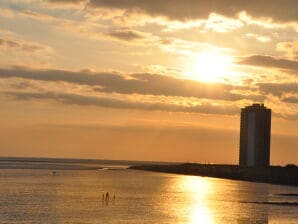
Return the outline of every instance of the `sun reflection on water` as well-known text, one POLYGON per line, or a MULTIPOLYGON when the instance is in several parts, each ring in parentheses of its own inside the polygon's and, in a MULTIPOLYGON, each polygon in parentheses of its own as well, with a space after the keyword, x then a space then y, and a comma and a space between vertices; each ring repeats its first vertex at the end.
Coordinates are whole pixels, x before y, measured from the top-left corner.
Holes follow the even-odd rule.
POLYGON ((192 207, 191 210, 189 218, 189 224, 196 224, 200 223, 205 224, 214 224, 212 215, 210 211, 207 206, 201 203, 199 203, 192 207))
POLYGON ((184 176, 181 178, 180 185, 181 189, 187 194, 189 204, 185 205, 189 207, 187 209, 188 213, 187 219, 189 224, 196 224, 200 223, 207 224, 212 224, 214 223, 212 211, 208 205, 208 195, 210 195, 213 190, 212 184, 207 180, 205 178, 193 176, 184 176))

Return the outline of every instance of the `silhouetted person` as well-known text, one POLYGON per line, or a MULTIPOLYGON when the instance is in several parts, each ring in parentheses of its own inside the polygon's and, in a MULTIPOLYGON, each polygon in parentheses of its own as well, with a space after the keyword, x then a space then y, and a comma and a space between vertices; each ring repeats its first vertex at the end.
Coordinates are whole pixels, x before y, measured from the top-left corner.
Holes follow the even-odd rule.
POLYGON ((109 200, 109 192, 106 192, 105 199, 106 202, 110 201, 109 200))
POLYGON ((113 205, 115 203, 115 199, 116 199, 115 195, 113 195, 113 205))

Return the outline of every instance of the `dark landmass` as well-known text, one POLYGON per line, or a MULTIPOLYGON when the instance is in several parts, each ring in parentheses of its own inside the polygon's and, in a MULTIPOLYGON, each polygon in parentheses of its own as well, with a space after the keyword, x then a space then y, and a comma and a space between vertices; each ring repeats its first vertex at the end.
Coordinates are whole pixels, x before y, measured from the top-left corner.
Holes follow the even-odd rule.
POLYGON ((274 205, 285 206, 293 206, 297 207, 298 205, 298 203, 296 202, 257 202, 253 201, 251 202, 239 202, 241 203, 245 203, 260 204, 274 205))
POLYGON ((281 194, 275 194, 278 196, 285 196, 294 197, 298 197, 298 192, 297 194, 295 193, 283 193, 281 194))
POLYGON ((21 157, 0 157, 0 169, 39 169, 62 170, 87 170, 106 169, 106 168, 115 170, 116 169, 125 167, 126 168, 132 165, 138 165, 161 164, 171 164, 169 163, 160 162, 142 161, 116 160, 86 159, 82 159, 48 158, 21 157))
POLYGON ((293 165, 284 167, 277 166, 273 166, 265 168, 242 167, 235 165, 222 165, 206 164, 184 163, 186 164, 162 165, 149 165, 131 166, 130 169, 150 171, 163 172, 169 173, 180 174, 195 175, 229 179, 238 180, 267 183, 285 185, 298 186, 298 167, 293 165))

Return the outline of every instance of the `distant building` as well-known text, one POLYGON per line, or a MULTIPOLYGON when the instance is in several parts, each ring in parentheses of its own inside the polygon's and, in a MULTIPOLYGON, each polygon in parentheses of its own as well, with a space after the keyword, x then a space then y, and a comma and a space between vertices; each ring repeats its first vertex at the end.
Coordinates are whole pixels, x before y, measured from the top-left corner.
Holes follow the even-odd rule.
POLYGON ((240 146, 239 165, 242 166, 263 167, 270 166, 270 143, 271 121, 271 109, 266 108, 263 104, 254 104, 241 109, 240 139, 240 146))

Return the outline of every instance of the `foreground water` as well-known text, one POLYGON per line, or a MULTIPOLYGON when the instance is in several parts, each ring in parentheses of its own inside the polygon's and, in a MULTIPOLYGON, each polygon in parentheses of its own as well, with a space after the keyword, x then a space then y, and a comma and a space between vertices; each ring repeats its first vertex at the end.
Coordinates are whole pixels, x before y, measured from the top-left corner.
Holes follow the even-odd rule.
POLYGON ((292 203, 298 201, 298 196, 283 196, 278 194, 298 193, 298 188, 266 184, 227 180, 213 178, 167 174, 129 170, 76 170, 72 171, 66 170, 57 171, 56 176, 49 170, 35 170, 0 169, 0 223, 82 223, 129 224, 153 223, 159 224, 170 223, 187 224, 202 223, 206 224, 225 223, 298 223, 298 206, 292 203), (109 191, 111 198, 108 204, 102 201, 102 194, 109 191), (115 202, 112 198, 115 193, 115 202))

